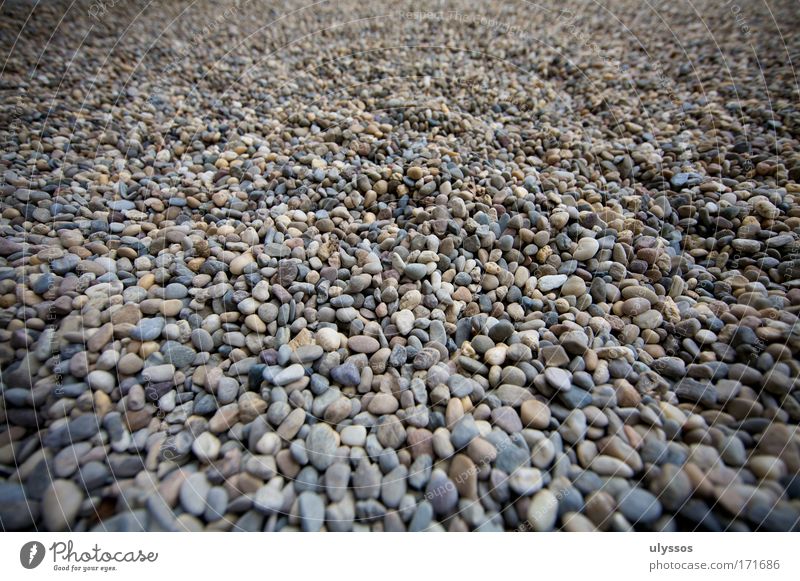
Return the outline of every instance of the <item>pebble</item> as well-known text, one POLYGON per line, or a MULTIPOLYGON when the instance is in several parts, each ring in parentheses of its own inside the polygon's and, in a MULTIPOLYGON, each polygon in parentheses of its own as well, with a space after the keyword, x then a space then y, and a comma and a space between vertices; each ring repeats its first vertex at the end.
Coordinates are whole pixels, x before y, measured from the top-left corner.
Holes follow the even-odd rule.
POLYGON ((397 400, 389 394, 385 393, 377 393, 370 401, 368 407, 368 411, 377 415, 392 414, 397 411, 399 405, 397 400))
POLYGON ((192 450, 197 458, 204 463, 209 463, 217 459, 221 448, 221 444, 218 438, 209 432, 204 432, 195 439, 192 445, 192 450))
POLYGON ((214 342, 210 333, 204 329, 194 329, 191 334, 191 342, 196 349, 201 352, 212 352, 214 348, 214 342))
POLYGON ((549 367, 545 369, 544 375, 549 385, 557 390, 564 391, 569 391, 572 387, 572 374, 568 371, 564 369, 555 367, 549 367))
POLYGON ((365 426, 355 425, 351 426, 347 426, 341 430, 341 441, 343 445, 363 447, 366 441, 367 433, 365 426))
POLYGON ((363 335, 358 335, 348 339, 347 343, 348 349, 349 349, 357 353, 362 353, 371 354, 375 352, 379 349, 380 345, 378 341, 375 338, 363 335))
POLYGON ((340 338, 338 333, 333 329, 325 327, 316 332, 315 339, 318 345, 323 348, 324 351, 334 351, 340 347, 340 338))
POLYGON ((512 472, 509 477, 509 485, 514 492, 522 496, 531 496, 541 489, 544 483, 540 469, 534 468, 520 467, 512 472))
POLYGON ((414 327, 415 318, 411 310, 405 309, 396 313, 394 320, 395 325, 398 331, 402 335, 408 335, 414 327))
POLYGON ((425 491, 425 497, 431 505, 435 514, 441 517, 449 515, 455 508, 458 502, 458 494, 454 483, 447 476, 443 471, 436 469, 432 473, 425 491))
POLYGON ((556 523, 558 515, 559 502, 557 496, 547 489, 543 489, 536 493, 531 500, 528 508, 527 519, 534 531, 539 532, 545 532, 552 531, 556 523))
POLYGON ((282 369, 273 375, 272 374, 271 381, 275 386, 285 386, 294 383, 305 376, 305 368, 300 364, 294 364, 282 369))
POLYGON ((634 487, 627 491, 622 492, 618 500, 618 508, 628 521, 635 525, 639 523, 644 524, 650 524, 656 521, 662 515, 662 507, 658 500, 654 495, 647 491, 638 487, 634 487))
POLYGON ((83 499, 83 494, 79 487, 72 481, 59 479, 53 481, 46 491, 42 500, 42 511, 45 525, 49 531, 69 531, 73 527, 83 499))
POLYGON ((141 320, 130 332, 131 338, 140 341, 152 341, 160 337, 166 323, 165 319, 161 317, 157 317, 155 318, 146 318, 141 320))
POLYGON ((357 367, 352 362, 348 362, 333 368, 330 373, 332 379, 341 385, 346 387, 359 385, 360 381, 360 373, 357 367))
POLYGON ((181 505, 186 512, 195 516, 202 515, 206 507, 206 499, 211 487, 205 475, 201 473, 195 473, 188 476, 184 481, 180 488, 180 501, 181 505))
POLYGON ((325 515, 325 504, 320 495, 307 491, 299 495, 298 502, 299 515, 301 527, 304 532, 317 532, 321 530, 324 523, 325 515))
POLYGON ((584 261, 591 259, 596 255, 600 247, 599 242, 593 238, 584 237, 579 240, 575 249, 572 254, 572 255, 575 260, 584 261))
POLYGON ((568 278, 567 275, 547 275, 539 278, 537 288, 543 292, 549 292, 562 287, 568 278))
POLYGON ((523 425, 535 429, 541 430, 549 427, 551 414, 550 409, 546 404, 534 399, 530 399, 522 403, 520 410, 523 425))
POLYGON ((311 427, 309 434, 306 440, 306 447, 309 460, 313 466, 319 470, 324 470, 334 461, 335 455, 339 442, 339 437, 335 431, 327 424, 321 423, 311 427))
POLYGON ((258 489, 253 498, 253 507, 258 511, 264 514, 268 515, 276 513, 282 509, 284 502, 283 495, 280 490, 273 486, 265 485, 258 489))

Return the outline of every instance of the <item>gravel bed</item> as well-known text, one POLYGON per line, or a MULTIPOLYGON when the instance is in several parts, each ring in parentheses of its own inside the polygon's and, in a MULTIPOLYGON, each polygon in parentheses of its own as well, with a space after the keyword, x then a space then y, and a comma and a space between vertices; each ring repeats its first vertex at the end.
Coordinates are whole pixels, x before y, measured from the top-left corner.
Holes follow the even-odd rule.
POLYGON ((792 56, 800 54, 794 2, 716 3, 576 2, 326 2, 84 0, 4 4, 0 40, 4 60, 0 104, 0 529, 63 531, 473 531, 789 531, 800 527, 800 111, 792 56))

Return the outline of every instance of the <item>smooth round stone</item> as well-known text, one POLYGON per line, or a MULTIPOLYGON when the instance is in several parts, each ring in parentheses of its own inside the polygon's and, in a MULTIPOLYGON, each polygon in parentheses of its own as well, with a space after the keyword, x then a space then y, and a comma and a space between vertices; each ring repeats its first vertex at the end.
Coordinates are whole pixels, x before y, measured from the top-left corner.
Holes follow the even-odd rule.
POLYGON ((677 357, 661 357, 652 363, 651 366, 656 372, 672 378, 680 378, 685 376, 686 372, 686 365, 684 361, 677 357))
POLYGON ((450 389, 451 395, 458 398, 466 397, 472 394, 477 389, 479 389, 479 385, 475 380, 459 375, 452 375, 447 379, 447 384, 450 389))
POLYGON ((406 174, 411 180, 417 181, 424 176, 424 171, 422 167, 416 166, 411 166, 406 170, 406 174))
POLYGON ((398 449, 403 445, 406 439, 406 430, 397 416, 393 415, 384 415, 379 418, 377 425, 377 431, 376 433, 378 442, 383 446, 387 448, 398 449))
POLYGON ((758 252, 761 248, 761 244, 758 240, 744 239, 738 238, 733 240, 731 244, 736 251, 748 253, 753 253, 758 252))
POLYGON ((164 356, 165 361, 172 364, 177 368, 182 369, 187 367, 192 363, 193 363, 197 353, 191 348, 174 341, 167 341, 162 347, 161 352, 164 356))
POLYGON ((345 387, 352 386, 357 386, 360 382, 361 378, 361 374, 357 367, 351 362, 347 362, 333 368, 330 372, 331 379, 337 383, 345 387))
POLYGON ((507 353, 507 347, 503 345, 491 348, 484 355, 484 360, 487 364, 491 365, 502 366, 506 359, 507 353))
POLYGON ((124 375, 134 375, 143 369, 144 363, 140 357, 134 353, 127 353, 120 358, 117 365, 118 372, 124 375))
POLYGON ((239 256, 238 256, 231 261, 229 267, 231 274, 238 276, 242 274, 247 266, 255 262, 253 255, 249 253, 245 253, 239 256))
POLYGON ((175 374, 175 366, 171 364, 164 364, 150 367, 146 367, 142 372, 143 379, 148 382, 159 383, 168 381, 174 378, 175 374))
POLYGON ((353 411, 353 407, 350 402, 350 399, 343 397, 339 397, 326 407, 324 414, 324 420, 335 426, 350 416, 353 411))
POLYGON ((427 267, 423 264, 414 263, 406 265, 404 270, 404 274, 410 279, 414 281, 418 281, 424 278, 427 274, 427 267))
POLYGON ((4 482, 0 482, 0 523, 6 531, 22 530, 27 528, 33 524, 33 520, 38 516, 39 509, 26 498, 24 487, 18 483, 4 482))
POLYGON ((46 491, 42 500, 42 513, 46 529, 53 532, 68 531, 73 527, 83 499, 83 494, 79 486, 70 480, 55 480, 46 491))
POLYGON ((109 393, 113 390, 116 385, 116 379, 114 375, 106 371, 96 370, 89 373, 86 379, 89 386, 93 389, 109 393))
POLYGON ((560 391, 569 391, 572 387, 572 375, 568 370, 557 367, 549 367, 545 369, 544 374, 545 378, 550 386, 560 391))
POLYGON ((385 393, 377 393, 370 401, 367 407, 369 412, 377 415, 392 414, 399 408, 399 403, 391 394, 385 393))
POLYGON ((77 471, 79 464, 92 447, 90 443, 86 442, 79 442, 62 450, 53 458, 53 470, 56 476, 60 478, 66 478, 70 477, 77 471))
POLYGON ((417 354, 414 358, 413 363, 414 368, 420 370, 428 370, 438 362, 440 357, 440 353, 437 349, 431 348, 425 348, 420 351, 417 354))
POLYGON ((339 462, 331 465, 326 471, 324 477, 324 486, 329 499, 335 502, 341 501, 348 491, 351 474, 351 469, 349 465, 343 462, 339 462))
POLYGON ((168 300, 185 298, 188 294, 188 289, 184 285, 176 283, 171 283, 166 286, 164 292, 164 298, 168 300))
POLYGON ((458 493, 454 483, 447 476, 444 471, 437 469, 432 471, 425 493, 425 498, 431 505, 435 513, 440 516, 447 516, 454 510, 458 502, 458 493))
POLYGON ((336 450, 339 444, 339 436, 327 423, 320 423, 312 426, 306 439, 306 449, 309 460, 313 466, 319 470, 325 470, 334 462, 336 450))
POLYGON ((259 512, 268 515, 276 513, 282 509, 284 502, 283 494, 280 489, 270 485, 265 485, 256 492, 253 498, 253 508, 259 512))
POLYGON ((408 528, 409 532, 421 532, 427 530, 431 524, 434 514, 434 510, 431 504, 427 501, 423 501, 418 504, 408 528))
POLYGON ((627 299, 622 303, 621 310, 622 314, 630 317, 642 314, 650 310, 650 302, 646 299, 642 297, 633 297, 628 299, 627 299))
POLYGON ((325 504, 320 495, 307 491, 301 494, 298 498, 298 506, 301 529, 305 532, 317 532, 321 530, 325 519, 325 504))
POLYGON ((522 403, 520 410, 523 425, 531 428, 540 430, 545 429, 549 426, 551 414, 550 410, 547 404, 534 399, 530 399, 522 403))
POLYGON ((198 351, 203 352, 211 352, 214 348, 214 343, 211 334, 204 329, 194 329, 191 334, 191 342, 198 351))
POLYGON ((749 458, 748 465, 753 474, 760 479, 767 480, 778 480, 784 477, 787 472, 785 464, 781 459, 773 456, 763 455, 757 455, 749 458))
POLYGON ((662 324, 663 320, 661 313, 655 310, 649 310, 633 318, 633 323, 641 329, 656 329, 662 324))
POLYGON ((662 508, 660 503, 656 497, 651 493, 641 488, 636 487, 627 491, 623 491, 618 498, 618 508, 625 518, 634 525, 638 523, 646 524, 650 524, 656 521, 662 515, 662 508))
MULTIPOLYGON (((399 309, 404 310, 412 310, 421 304, 423 297, 419 290, 412 290, 399 297, 399 309)), ((396 293, 395 294, 395 298, 397 298, 396 293)))
POLYGON ((522 422, 514 409, 509 406, 503 406, 492 410, 491 415, 492 423, 502 429, 506 432, 511 434, 516 433, 522 430, 522 422))
POLYGON ((585 281, 581 278, 577 276, 570 276, 561 287, 561 294, 567 296, 574 296, 579 297, 585 294, 587 289, 585 281))
POLYGON ((297 348, 292 355, 292 360, 301 363, 311 363, 323 356, 324 352, 322 347, 318 345, 304 345, 297 348))
POLYGON ((604 455, 598 455, 592 459, 589 468, 593 471, 602 476, 615 476, 625 478, 629 478, 633 477, 634 473, 633 469, 627 464, 621 460, 615 457, 604 455))
POLYGON ((216 522, 225 516, 229 498, 227 491, 223 487, 217 486, 210 490, 207 499, 207 507, 203 517, 207 522, 216 522))
POLYGON ((115 200, 107 202, 107 206, 110 210, 114 211, 121 212, 134 209, 135 205, 133 201, 125 200, 115 200))
POLYGON ((386 474, 382 481, 381 488, 381 499, 384 505, 395 510, 400 504, 407 490, 407 482, 408 468, 402 464, 394 468, 386 474))
POLYGON ((324 327, 316 332, 315 337, 316 343, 323 348, 324 351, 334 351, 338 349, 340 345, 340 338, 339 334, 335 329, 324 327))
POLYGON ((217 459, 221 448, 221 444, 218 438, 209 432, 204 432, 196 438, 192 445, 192 450, 199 460, 205 463, 209 463, 217 459))
POLYGON ((509 477, 509 485, 514 492, 522 496, 531 496, 541 489, 544 483, 541 471, 536 468, 520 467, 512 472, 509 477))
POLYGON ((413 312, 409 310, 405 309, 397 312, 394 318, 394 322, 398 332, 402 335, 408 335, 414 327, 415 319, 413 312))
POLYGON ((364 335, 357 335, 359 336, 350 337, 347 342, 348 349, 354 352, 359 353, 371 354, 375 352, 380 348, 380 344, 375 338, 364 335))
POLYGON ((690 479, 686 472, 678 466, 674 464, 665 464, 661 467, 661 471, 651 484, 650 489, 667 509, 675 511, 679 511, 689 499, 693 491, 693 487, 690 479))
POLYGON ((537 284, 538 291, 547 292, 560 288, 567 280, 567 275, 560 274, 556 275, 547 275, 538 279, 537 284))
POLYGON ((580 261, 585 261, 594 257, 599 250, 600 246, 599 242, 593 238, 586 237, 580 239, 574 252, 573 253, 573 259, 580 261))
POLYGON ((351 425, 343 428, 341 432, 341 441, 343 445, 354 447, 363 447, 366 441, 367 436, 367 432, 365 427, 361 425, 351 425))
POLYGON ((216 390, 216 395, 219 402, 224 405, 231 403, 235 400, 238 395, 240 387, 239 381, 237 379, 228 377, 220 377, 216 390))
POLYGON ((281 448, 281 439, 279 435, 273 432, 267 432, 257 441, 255 448, 258 453, 264 455, 275 455, 281 448))
POLYGON ((202 515, 206 507, 206 499, 211 487, 204 473, 193 473, 185 480, 181 486, 179 496, 181 505, 186 512, 195 516, 202 515))
POLYGON ((472 415, 465 415, 452 426, 450 439, 456 450, 464 449, 472 440, 480 435, 479 429, 472 415))
POLYGON ((542 439, 535 444, 531 453, 531 461, 534 466, 541 469, 545 469, 549 467, 555 457, 556 452, 554 445, 550 439, 542 439))
POLYGON ((514 331, 514 326, 510 321, 502 320, 492 326, 487 335, 496 343, 504 343, 510 338, 514 331))
POLYGON ((293 364, 276 373, 271 380, 274 385, 279 386, 285 386, 297 381, 305 376, 305 368, 300 364, 293 364))
POLYGON ((164 319, 160 317, 143 319, 131 330, 130 334, 131 338, 140 341, 151 341, 159 338, 166 323, 164 319))
POLYGON ((546 488, 536 493, 533 497, 528 507, 527 518, 534 531, 539 532, 543 532, 552 531, 555 526, 558 515, 559 501, 555 494, 546 488))

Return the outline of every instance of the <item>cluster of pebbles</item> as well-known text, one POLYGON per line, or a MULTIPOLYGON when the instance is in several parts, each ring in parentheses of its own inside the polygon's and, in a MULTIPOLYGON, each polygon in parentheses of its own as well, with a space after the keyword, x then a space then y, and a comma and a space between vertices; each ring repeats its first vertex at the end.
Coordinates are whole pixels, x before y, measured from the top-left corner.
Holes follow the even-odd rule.
MULTIPOLYGON (((4 6, 0 200, 0 518, 3 530, 217 530, 392 531, 797 530, 800 517, 800 326, 800 116, 790 54, 798 55, 799 34, 785 34, 748 3, 737 13, 699 1, 705 21, 679 3, 646 8, 633 0, 612 1, 613 12, 575 2, 416 2, 395 8, 364 0, 280 6, 254 0, 161 3, 55 2, 4 6)), ((775 2, 776 22, 792 22, 791 3, 775 2)))

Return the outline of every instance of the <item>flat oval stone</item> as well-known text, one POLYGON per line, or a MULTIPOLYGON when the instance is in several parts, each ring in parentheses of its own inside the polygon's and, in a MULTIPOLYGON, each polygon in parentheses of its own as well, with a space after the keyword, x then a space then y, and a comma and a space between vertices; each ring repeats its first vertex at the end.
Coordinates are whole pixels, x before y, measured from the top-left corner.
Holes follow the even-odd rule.
POLYGON ((380 348, 380 344, 375 338, 364 335, 357 335, 359 336, 350 337, 347 342, 348 349, 357 353, 362 353, 371 354, 375 352, 380 348))

